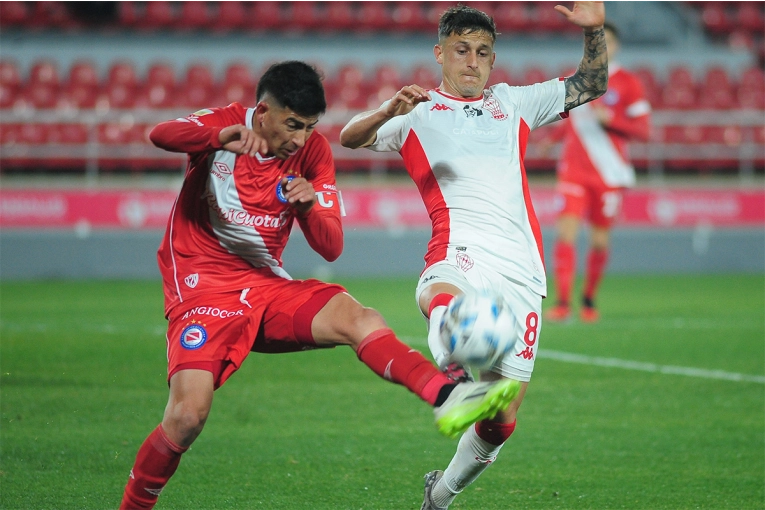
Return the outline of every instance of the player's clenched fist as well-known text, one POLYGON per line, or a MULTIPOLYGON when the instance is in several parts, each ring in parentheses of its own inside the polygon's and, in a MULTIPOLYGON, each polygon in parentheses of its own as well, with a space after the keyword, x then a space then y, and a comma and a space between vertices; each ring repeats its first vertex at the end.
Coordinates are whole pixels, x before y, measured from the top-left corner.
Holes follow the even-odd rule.
POLYGON ((239 124, 225 127, 219 132, 219 140, 225 150, 238 154, 247 154, 253 158, 258 151, 264 155, 268 153, 268 145, 265 139, 244 125, 239 124))
POLYGON ((430 101, 431 97, 427 91, 418 85, 413 84, 404 87, 395 94, 388 106, 386 112, 390 117, 406 114, 413 110, 414 107, 421 102, 430 101))
POLYGON ((316 195, 315 190, 311 182, 307 181, 304 177, 297 177, 291 180, 284 176, 281 182, 283 193, 289 204, 293 206, 299 213, 306 214, 311 208, 316 200, 316 195))

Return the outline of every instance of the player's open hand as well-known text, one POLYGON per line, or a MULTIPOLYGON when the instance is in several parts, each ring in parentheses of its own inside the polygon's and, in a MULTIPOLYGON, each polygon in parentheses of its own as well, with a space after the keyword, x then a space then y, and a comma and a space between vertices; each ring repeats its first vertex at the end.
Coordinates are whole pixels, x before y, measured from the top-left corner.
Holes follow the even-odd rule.
POLYGON ((387 107, 386 113, 392 117, 406 114, 413 110, 416 105, 423 102, 432 100, 430 94, 424 89, 418 85, 413 84, 404 87, 394 95, 387 107))
POLYGON ((316 200, 316 193, 312 183, 308 181, 303 177, 297 177, 291 180, 286 177, 281 180, 282 191, 289 204, 295 208, 302 215, 306 214, 313 206, 316 200))
POLYGON ((569 10, 566 6, 556 5, 554 9, 565 16, 568 21, 584 29, 590 29, 600 27, 605 23, 605 7, 603 2, 574 2, 573 10, 569 10))
POLYGON ((236 154, 254 156, 259 152, 264 155, 268 153, 268 145, 266 140, 252 130, 241 124, 224 127, 219 134, 219 141, 221 142, 223 149, 236 154))

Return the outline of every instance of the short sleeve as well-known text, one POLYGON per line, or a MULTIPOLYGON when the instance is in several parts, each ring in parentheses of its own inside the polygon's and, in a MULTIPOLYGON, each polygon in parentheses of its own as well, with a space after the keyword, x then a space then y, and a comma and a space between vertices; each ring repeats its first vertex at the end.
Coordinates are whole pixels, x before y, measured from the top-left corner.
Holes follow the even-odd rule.
MULTIPOLYGON (((411 115, 417 110, 414 110, 406 115, 401 115, 391 119, 378 129, 375 142, 369 145, 368 148, 377 152, 398 152, 402 147, 411 126, 411 115)), ((382 106, 384 108, 390 101, 386 101, 382 106)))
POLYGON ((531 130, 535 129, 566 117, 565 110, 565 82, 560 77, 548 81, 528 86, 518 87, 507 87, 511 96, 511 101, 515 103, 520 114, 531 130))

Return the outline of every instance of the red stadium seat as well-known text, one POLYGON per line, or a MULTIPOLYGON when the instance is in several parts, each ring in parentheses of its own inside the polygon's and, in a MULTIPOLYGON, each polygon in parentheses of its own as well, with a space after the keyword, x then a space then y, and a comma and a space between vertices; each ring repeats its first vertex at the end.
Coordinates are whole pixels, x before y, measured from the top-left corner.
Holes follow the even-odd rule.
POLYGON ((50 130, 48 125, 37 123, 25 123, 20 125, 18 133, 18 142, 35 145, 44 144, 48 142, 50 134, 50 130))
POLYGON ((18 98, 18 88, 13 88, 1 83, 0 84, 0 109, 7 109, 13 107, 16 102, 18 98))
POLYGON ((703 127, 703 142, 717 144, 722 144, 733 147, 739 146, 743 140, 743 134, 741 126, 731 125, 728 126, 707 126, 703 127))
POLYGON ((427 25, 433 30, 434 36, 437 29, 440 17, 446 10, 455 5, 453 2, 441 1, 436 1, 432 2, 424 2, 423 6, 425 14, 425 18, 427 25))
POLYGON ((175 95, 175 105, 181 107, 187 107, 193 109, 199 109, 214 106, 212 103, 213 97, 213 87, 198 84, 187 84, 180 86, 175 95))
POLYGON ((21 126, 20 124, 10 124, 6 123, 4 124, 0 124, 0 145, 5 145, 10 144, 17 143, 19 138, 19 133, 21 126))
POLYGON ((140 17, 136 3, 137 2, 127 0, 118 2, 118 22, 121 27, 126 28, 135 28, 140 22, 140 17))
POLYGON ((244 86, 250 86, 254 82, 252 75, 251 69, 249 65, 245 63, 233 63, 228 65, 224 73, 223 85, 231 85, 236 84, 244 86))
POLYGON ((321 25, 324 21, 321 16, 317 2, 310 0, 296 2, 288 2, 288 12, 285 14, 289 28, 301 30, 312 30, 321 25))
POLYGON ((392 18, 387 6, 387 2, 381 1, 366 1, 360 3, 357 14, 357 28, 364 30, 388 30, 392 25, 392 18))
POLYGON ((164 29, 175 25, 177 18, 174 2, 162 0, 153 0, 145 3, 145 13, 136 27, 142 29, 164 29))
POLYGON ((661 106, 661 101, 662 91, 661 84, 658 82, 652 69, 645 67, 635 68, 633 71, 639 78, 643 86, 646 97, 653 108, 657 108, 661 106))
POLYGON ((514 1, 500 2, 494 12, 495 21, 498 31, 511 34, 514 32, 525 32, 531 30, 532 21, 529 8, 526 2, 514 1))
POLYGON ((730 16, 723 2, 710 2, 705 4, 702 8, 701 16, 703 24, 710 33, 717 35, 729 33, 733 28, 733 24, 730 16))
POLYGON ((141 108, 159 109, 175 107, 176 96, 174 87, 168 85, 163 83, 148 83, 145 87, 141 89, 136 97, 136 107, 141 108))
POLYGON ((129 143, 132 138, 132 132, 134 125, 126 123, 106 123, 98 125, 97 131, 97 138, 99 143, 106 144, 115 144, 120 145, 129 143))
POLYGON ((435 27, 430 24, 420 2, 398 1, 393 3, 393 9, 391 13, 391 18, 393 23, 392 28, 397 31, 410 31, 431 30, 435 32, 435 27))
POLYGON ((738 2, 737 9, 735 16, 735 25, 739 26, 748 31, 761 37, 765 28, 765 16, 763 10, 762 2, 738 2))
POLYGON ((696 91, 694 87, 690 86, 675 86, 667 85, 662 93, 661 102, 663 108, 670 109, 679 109, 683 110, 692 109, 696 106, 696 91))
POLYGON ((147 86, 162 85, 171 88, 175 87, 175 72, 172 66, 169 64, 161 62, 156 62, 151 64, 147 72, 145 83, 147 86))
POLYGON ((320 28, 332 31, 343 31, 351 29, 355 27, 356 19, 354 10, 351 2, 347 1, 332 1, 327 3, 324 22, 320 28))
POLYGON ((106 108, 115 109, 130 109, 136 106, 136 88, 117 83, 107 85, 97 101, 97 104, 106 108))
POLYGON ((214 78, 209 66, 205 63, 195 63, 188 67, 185 74, 185 83, 188 84, 198 85, 206 87, 212 87, 214 83, 214 78))
POLYGON ((59 106, 64 108, 87 109, 96 108, 98 97, 98 87, 74 84, 76 85, 68 85, 62 88, 59 93, 59 106))
POLYGON ((342 66, 338 71, 336 77, 337 82, 345 86, 360 86, 364 81, 364 73, 358 66, 349 63, 342 66))
POLYGON ((19 70, 16 61, 3 58, 0 62, 0 85, 6 86, 13 89, 18 89, 22 82, 19 70))
POLYGON ((512 84, 512 77, 510 73, 506 68, 502 67, 495 67, 491 72, 489 79, 486 86, 491 86, 500 83, 505 83, 512 84))
POLYGON ((248 21, 247 27, 257 30, 265 30, 283 27, 284 22, 279 2, 273 1, 259 1, 254 3, 253 1, 251 15, 248 21))
POLYGON ((28 85, 43 85, 57 87, 60 83, 57 64, 53 61, 49 60, 39 60, 34 63, 30 69, 29 73, 29 77, 27 81, 28 85))
POLYGON ((28 25, 30 12, 27 2, 19 1, 6 1, 4 2, 0 2, 0 27, 5 28, 18 28, 28 25))
POLYGON ((75 86, 73 85, 97 88, 100 82, 99 77, 94 64, 89 61, 77 61, 70 66, 67 82, 67 86, 75 86))
POLYGON ((208 27, 214 22, 214 17, 212 16, 207 2, 203 1, 192 1, 186 0, 181 3, 181 8, 179 17, 175 22, 175 26, 180 29, 187 29, 194 30, 208 27))
POLYGON ((391 84, 397 87, 403 86, 403 81, 397 66, 390 64, 381 64, 375 68, 372 82, 378 85, 385 84, 391 84))
POLYGON ((434 89, 438 87, 441 81, 441 76, 436 70, 435 65, 420 64, 415 66, 412 70, 407 84, 416 84, 428 89, 434 89))
POLYGON ((58 103, 58 91, 57 87, 44 84, 32 84, 24 88, 22 94, 28 104, 36 109, 53 109, 57 107, 58 103))
POLYGON ((109 70, 106 83, 108 85, 119 85, 131 88, 137 87, 139 82, 135 68, 133 64, 129 62, 123 62, 119 61, 112 64, 109 70))
POLYGON ((736 106, 736 98, 734 88, 726 70, 721 67, 713 67, 706 70, 699 88, 697 106, 706 109, 730 109, 736 106))
POLYGON ((212 27, 216 30, 222 31, 237 30, 244 28, 248 21, 248 13, 245 6, 247 2, 237 1, 225 1, 221 2, 217 2, 218 8, 218 12, 216 17, 213 21, 212 27))
POLYGON ((528 67, 524 72, 522 81, 521 85, 529 85, 546 81, 556 77, 555 73, 549 72, 544 70, 540 68, 532 67, 528 67))
POLYGON ((55 124, 50 126, 49 132, 50 134, 49 140, 51 143, 70 144, 84 144, 88 142, 89 138, 89 133, 88 126, 81 124, 55 124))
POLYGON ((547 2, 531 2, 528 4, 534 8, 531 14, 531 18, 536 21, 536 26, 537 30, 541 30, 547 32, 558 32, 567 31, 571 29, 582 31, 577 26, 567 21, 567 19, 553 8, 555 4, 547 2))
POLYGON ((229 84, 224 84, 221 90, 219 90, 220 96, 213 99, 213 101, 218 101, 220 106, 224 106, 234 102, 242 103, 243 105, 254 104, 255 100, 255 89, 252 85, 233 82, 229 84))
POLYGON ((685 126, 676 126, 670 125, 664 127, 664 136, 663 138, 665 143, 682 144, 698 144, 703 142, 705 134, 703 128, 700 126, 695 125, 685 126))
POLYGON ((75 27, 77 24, 70 15, 66 2, 58 1, 41 1, 37 2, 33 2, 33 11, 30 16, 28 26, 33 27, 65 29, 75 27))

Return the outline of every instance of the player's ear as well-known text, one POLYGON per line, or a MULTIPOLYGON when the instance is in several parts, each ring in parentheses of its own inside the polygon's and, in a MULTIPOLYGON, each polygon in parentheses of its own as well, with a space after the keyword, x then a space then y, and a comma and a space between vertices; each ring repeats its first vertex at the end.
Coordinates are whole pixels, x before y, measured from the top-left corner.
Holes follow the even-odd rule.
POLYGON ((270 109, 270 106, 268 102, 262 99, 256 106, 254 115, 258 125, 262 126, 266 115, 270 109))
POLYGON ((443 63, 443 54, 442 49, 440 45, 436 44, 434 47, 434 55, 437 63, 442 65, 443 63))

